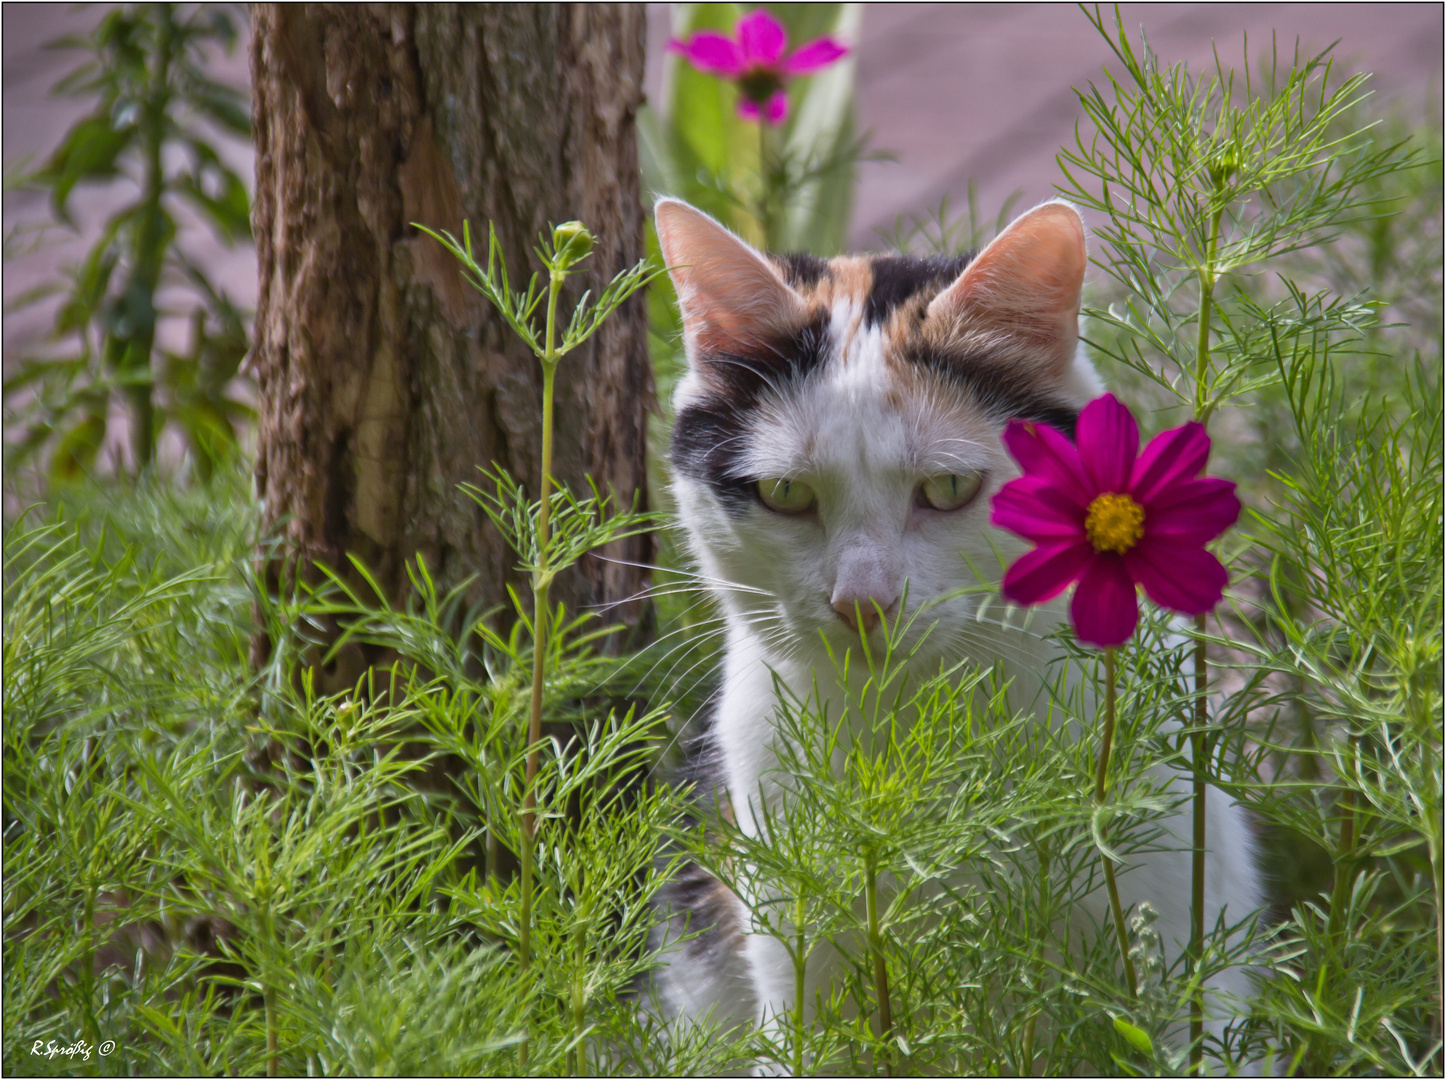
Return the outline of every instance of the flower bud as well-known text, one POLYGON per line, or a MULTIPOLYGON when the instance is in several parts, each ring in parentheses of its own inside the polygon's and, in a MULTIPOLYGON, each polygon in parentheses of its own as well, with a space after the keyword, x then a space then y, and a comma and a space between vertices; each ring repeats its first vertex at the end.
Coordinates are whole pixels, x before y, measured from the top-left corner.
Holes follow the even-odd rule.
POLYGON ((1240 168, 1240 156, 1237 148, 1232 146, 1222 151, 1211 163, 1208 170, 1213 185, 1220 188, 1233 177, 1240 168))
POLYGON ((580 261, 589 255, 594 245, 594 237, 583 223, 574 220, 555 226, 553 233, 553 244, 560 266, 564 268, 580 261))

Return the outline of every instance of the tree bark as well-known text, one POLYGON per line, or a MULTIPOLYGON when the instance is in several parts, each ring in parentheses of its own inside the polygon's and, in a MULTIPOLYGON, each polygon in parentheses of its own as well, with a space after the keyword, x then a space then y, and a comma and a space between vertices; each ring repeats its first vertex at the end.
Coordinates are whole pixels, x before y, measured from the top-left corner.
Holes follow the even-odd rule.
MULTIPOLYGON (((357 581, 345 555, 360 557, 394 604, 410 590, 405 563, 419 553, 443 589, 474 575, 469 603, 511 609, 505 586, 525 584, 501 535, 457 484, 483 481, 476 467, 497 463, 536 492, 540 455, 540 367, 480 296, 464 284, 455 260, 410 222, 460 233, 465 218, 485 241, 487 221, 494 221, 514 282, 525 283, 536 264, 530 250, 553 222, 582 219, 599 239, 594 254, 566 294, 572 299, 640 259, 644 251, 634 117, 642 96, 644 16, 641 4, 257 5, 253 5, 251 49, 257 177, 253 216, 260 276, 253 367, 260 393, 256 482, 266 521, 310 580, 319 561, 357 581)), ((558 378, 555 476, 579 491, 587 474, 626 505, 646 498, 645 420, 653 402, 643 299, 635 296, 586 346, 564 359, 558 378)), ((614 604, 609 617, 637 621, 645 606, 628 600, 642 588, 651 557, 651 540, 639 536, 608 549, 612 562, 590 557, 552 587, 569 609, 614 604)), ((377 658, 355 645, 321 671, 321 689, 346 689, 377 658)), ((270 581, 282 584, 274 556, 270 581)))

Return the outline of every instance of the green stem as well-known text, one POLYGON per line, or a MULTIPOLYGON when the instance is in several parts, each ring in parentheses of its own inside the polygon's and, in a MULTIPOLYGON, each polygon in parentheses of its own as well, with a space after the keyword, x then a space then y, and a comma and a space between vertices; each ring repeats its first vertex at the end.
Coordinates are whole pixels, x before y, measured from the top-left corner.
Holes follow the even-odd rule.
POLYGON ((886 1038, 892 1029, 893 1023, 886 966, 880 927, 877 892, 877 870, 872 858, 866 858, 864 866, 865 872, 865 894, 869 945, 873 960, 874 983, 878 1007, 880 1039, 886 1038))
MULTIPOLYGON (((1191 975, 1197 974, 1203 956, 1206 828, 1206 782, 1207 764, 1205 734, 1207 720, 1208 659, 1204 639, 1205 615, 1196 617, 1197 640, 1194 657, 1196 694, 1194 728, 1191 735, 1193 771, 1192 830, 1191 928, 1188 955, 1191 975)), ((1200 424, 1208 426, 1211 409, 1207 390, 1210 367, 1210 330, 1219 240, 1224 208, 1222 204, 1213 214, 1205 259, 1200 270, 1200 301, 1197 319, 1196 390, 1195 415, 1200 424)), ((1190 997, 1190 1072, 1201 1076, 1203 1068, 1203 984, 1190 997)))
POLYGON ((577 890, 580 906, 571 931, 573 959, 573 974, 570 998, 570 1010, 573 1030, 574 1060, 574 1076, 586 1076, 586 1058, 584 1034, 585 1004, 585 984, 587 964, 586 946, 588 916, 590 912, 590 906, 585 899, 586 891, 586 877, 585 873, 578 879, 577 890))
POLYGON ((269 867, 267 881, 259 895, 262 935, 267 951, 267 959, 263 960, 261 974, 263 1000, 264 1022, 266 1031, 267 1057, 266 1069, 268 1077, 277 1077, 279 1073, 279 1034, 275 996, 275 970, 270 958, 276 956, 278 951, 275 930, 275 924, 270 901, 269 867))
MULTIPOLYGON (((84 887, 83 929, 86 946, 80 974, 85 1011, 88 1017, 93 1016, 95 997, 94 991, 95 977, 95 963, 98 946, 96 930, 95 909, 96 888, 94 874, 95 866, 92 860, 84 887)), ((93 1034, 98 1034, 98 1026, 91 1024, 93 1034)))
MULTIPOLYGON (((1329 906, 1327 932, 1337 955, 1343 950, 1345 942, 1345 917, 1356 866, 1355 851, 1358 843, 1356 813, 1356 794, 1353 788, 1346 788, 1340 803, 1340 829, 1333 869, 1333 884, 1329 906)), ((1318 1033, 1308 1038, 1303 1056, 1306 1063, 1306 1075, 1322 1073, 1327 1069, 1330 1057, 1325 1038, 1318 1033)), ((1317 1006, 1323 1003, 1331 965, 1329 956, 1323 956, 1317 976, 1315 994, 1317 1006)), ((1351 736, 1352 752, 1358 751, 1358 738, 1351 736)))
POLYGON ((263 1002, 265 1018, 267 1049, 267 1076, 273 1078, 279 1076, 279 1034, 276 1022, 275 1011, 274 990, 268 978, 263 987, 263 1002))
POLYGON ((580 968, 574 975, 571 1006, 575 1052, 574 1074, 578 1076, 587 1075, 584 1033, 584 971, 580 968))
MULTIPOLYGON (((1355 874, 1356 865, 1355 850, 1357 845, 1356 790, 1349 787, 1344 792, 1340 801, 1341 823, 1333 875, 1334 879, 1328 924, 1330 936, 1336 940, 1338 950, 1342 948, 1345 914, 1355 874)), ((1354 735, 1350 739, 1353 764, 1355 755, 1359 753, 1359 737, 1354 735)))
MULTIPOLYGON (((1190 940, 1188 950, 1190 975, 1197 977, 1203 957, 1206 865, 1206 777, 1208 761, 1205 733, 1208 720, 1206 694, 1208 683, 1208 661, 1204 637, 1206 615, 1196 616, 1195 677, 1195 704, 1194 729, 1191 734, 1193 775, 1192 814, 1193 818, 1190 940)), ((1203 984, 1191 995, 1190 1008, 1191 1072, 1201 1076, 1203 1067, 1203 984)))
POLYGON ((1213 407, 1208 400, 1208 379, 1210 371, 1210 353, 1209 338, 1214 289, 1217 281, 1216 264, 1223 211, 1223 206, 1213 214, 1205 261, 1199 270, 1200 290, 1200 301, 1197 322, 1197 344, 1195 386, 1195 418, 1203 424, 1207 424, 1213 407))
MULTIPOLYGON (((1108 774, 1112 752, 1116 720, 1115 665, 1115 649, 1104 650, 1105 684, 1105 722, 1096 770, 1094 795, 1096 806, 1103 805, 1106 795, 1108 774)), ((1129 942, 1123 911, 1119 897, 1112 859, 1102 853, 1102 864, 1121 957, 1131 995, 1137 995, 1136 973, 1129 955, 1129 942)))
POLYGON ((759 221, 762 230, 764 247, 768 250, 777 250, 780 245, 777 233, 777 217, 775 209, 778 201, 779 190, 775 173, 776 157, 771 126, 760 119, 758 123, 759 135, 760 205, 759 221))
MULTIPOLYGON (((127 370, 149 374, 156 329, 155 299, 163 266, 165 237, 163 200, 165 189, 163 154, 170 94, 169 75, 175 34, 170 4, 157 4, 156 9, 157 43, 155 59, 141 122, 143 160, 142 197, 139 209, 129 292, 144 297, 149 310, 130 332, 129 340, 115 342, 121 351, 116 358, 127 370)), ((133 456, 138 472, 153 461, 155 442, 155 410, 151 384, 148 378, 126 390, 131 405, 131 436, 133 456)))
MULTIPOLYGON (((530 968, 533 888, 533 856, 536 802, 535 779, 539 769, 542 732, 542 710, 547 644, 549 575, 547 566, 550 537, 550 505, 553 439, 555 378, 558 361, 555 345, 556 309, 564 275, 555 271, 551 276, 546 321, 545 353, 542 358, 543 376, 543 413, 540 503, 537 532, 537 568, 534 572, 533 664, 522 824, 523 839, 521 858, 521 913, 519 935, 520 967, 525 974, 530 968)), ((528 1043, 525 1037, 519 1046, 519 1062, 524 1069, 528 1061, 528 1043)))
POLYGON ((795 907, 795 949, 793 959, 795 987, 794 1015, 795 1029, 793 1076, 803 1076, 805 1032, 805 983, 807 956, 805 951, 806 945, 806 895, 800 888, 795 907))

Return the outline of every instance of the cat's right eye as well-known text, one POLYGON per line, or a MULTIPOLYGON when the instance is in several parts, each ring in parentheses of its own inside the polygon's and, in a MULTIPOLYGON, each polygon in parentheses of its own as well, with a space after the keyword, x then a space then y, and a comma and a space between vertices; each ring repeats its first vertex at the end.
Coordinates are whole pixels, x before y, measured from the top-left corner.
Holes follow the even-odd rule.
POLYGON ((973 472, 964 474, 947 474, 929 478, 920 485, 917 498, 920 505, 929 507, 937 511, 948 512, 959 509, 971 502, 982 486, 982 475, 973 472))
POLYGON ((814 490, 808 485, 799 481, 780 478, 768 478, 758 481, 758 491, 760 499, 766 507, 776 512, 786 514, 800 514, 816 508, 816 496, 814 490))

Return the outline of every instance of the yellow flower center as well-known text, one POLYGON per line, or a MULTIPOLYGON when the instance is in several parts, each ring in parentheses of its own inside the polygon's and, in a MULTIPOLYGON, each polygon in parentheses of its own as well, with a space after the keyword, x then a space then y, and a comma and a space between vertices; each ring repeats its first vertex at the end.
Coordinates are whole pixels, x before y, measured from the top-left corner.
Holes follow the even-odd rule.
POLYGON ((1107 493, 1096 497, 1088 508, 1085 527, 1088 538, 1097 552, 1108 551, 1123 554, 1135 546, 1143 536, 1145 510, 1127 494, 1107 493))

